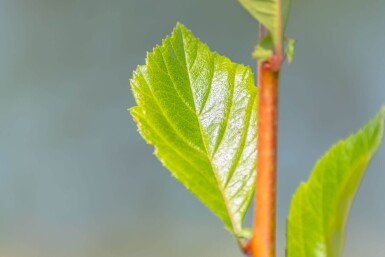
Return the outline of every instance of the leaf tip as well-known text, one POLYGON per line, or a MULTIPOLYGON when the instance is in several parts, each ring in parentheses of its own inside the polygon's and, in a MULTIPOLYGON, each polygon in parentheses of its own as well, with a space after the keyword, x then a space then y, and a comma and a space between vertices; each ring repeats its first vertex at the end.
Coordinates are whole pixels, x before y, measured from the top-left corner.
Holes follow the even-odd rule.
POLYGON ((192 33, 184 24, 178 21, 175 26, 172 32, 172 37, 173 37, 175 33, 179 31, 179 32, 184 33, 192 33))
POLYGON ((384 120, 385 118, 385 105, 383 105, 380 109, 381 116, 382 116, 384 120))
POLYGON ((175 26, 175 28, 187 28, 182 24, 184 23, 182 23, 178 21, 175 26))

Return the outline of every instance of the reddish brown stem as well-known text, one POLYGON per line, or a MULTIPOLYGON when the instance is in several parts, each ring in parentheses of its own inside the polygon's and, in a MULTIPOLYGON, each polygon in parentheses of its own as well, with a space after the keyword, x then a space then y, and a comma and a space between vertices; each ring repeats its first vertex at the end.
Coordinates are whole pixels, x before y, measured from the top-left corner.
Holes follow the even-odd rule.
POLYGON ((276 162, 277 156, 276 152, 277 144, 278 87, 279 79, 279 74, 280 60, 278 66, 274 65, 275 60, 271 59, 263 63, 258 61, 258 85, 259 89, 258 118, 258 148, 256 192, 255 203, 254 222, 253 235, 251 245, 253 257, 275 257, 275 227, 276 205, 276 162))
POLYGON ((243 252, 246 256, 250 256, 251 257, 252 255, 251 243, 252 241, 250 240, 246 242, 241 245, 241 248, 243 252))

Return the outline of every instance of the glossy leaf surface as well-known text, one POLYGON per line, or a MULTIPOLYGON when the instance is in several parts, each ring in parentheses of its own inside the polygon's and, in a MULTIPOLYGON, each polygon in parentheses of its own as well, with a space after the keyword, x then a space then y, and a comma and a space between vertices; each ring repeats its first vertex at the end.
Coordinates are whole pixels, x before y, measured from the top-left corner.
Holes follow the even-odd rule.
POLYGON ((147 56, 146 64, 137 68, 131 81, 131 86, 137 105, 130 110, 144 139, 155 147, 155 154, 166 168, 223 221, 228 229, 237 236, 242 236, 247 231, 242 228, 243 219, 251 200, 254 188, 256 161, 257 90, 254 84, 253 75, 249 67, 233 63, 228 59, 210 51, 208 47, 196 38, 182 24, 177 24, 172 34, 168 37, 147 56))
POLYGON ((341 256, 343 245, 346 223, 351 204, 359 185, 365 170, 369 162, 380 145, 384 128, 385 106, 372 120, 359 131, 346 139, 337 143, 317 162, 313 171, 308 181, 300 185, 292 200, 288 219, 287 238, 287 257, 334 257, 341 256))

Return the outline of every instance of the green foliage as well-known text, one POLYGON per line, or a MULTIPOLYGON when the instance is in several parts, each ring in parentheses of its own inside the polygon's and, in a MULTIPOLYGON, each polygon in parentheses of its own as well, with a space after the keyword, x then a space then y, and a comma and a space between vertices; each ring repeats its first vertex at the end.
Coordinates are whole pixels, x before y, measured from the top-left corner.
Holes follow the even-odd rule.
POLYGON ((281 32, 282 34, 286 26, 291 4, 291 0, 239 0, 245 9, 257 20, 266 27, 272 36, 273 41, 274 45, 278 45, 279 35, 281 32))
MULTIPOLYGON (((138 126, 140 133, 147 142, 155 147, 155 154, 177 179, 223 221, 227 229, 238 238, 251 238, 251 230, 243 227, 243 221, 254 191, 257 153, 257 90, 254 84, 253 74, 249 67, 233 63, 228 59, 212 51, 181 24, 177 24, 171 35, 146 56, 146 64, 138 67, 134 72, 131 85, 137 105, 129 110, 138 126)), ((337 257, 342 255, 346 221, 355 195, 366 168, 379 146, 383 135, 385 114, 384 106, 377 115, 361 130, 333 146, 317 163, 308 181, 300 185, 292 200, 287 223, 287 257, 337 257)), ((273 54, 286 24, 291 0, 239 0, 246 9, 270 31, 256 47, 252 57, 262 61, 268 60, 273 54)), ((295 41, 285 37, 286 56, 290 64, 293 58, 295 41)))
MULTIPOLYGON (((266 61, 269 57, 273 55, 275 46, 279 45, 279 40, 282 38, 278 35, 285 33, 284 32, 287 22, 291 4, 291 0, 239 0, 246 10, 257 20, 268 29, 269 33, 259 44, 257 44, 253 52, 252 57, 261 61, 266 61)), ((287 43, 286 53, 289 63, 292 61, 294 53, 294 39, 288 39, 287 43)))
MULTIPOLYGON (((252 55, 253 58, 263 62, 267 60, 273 55, 275 48, 270 34, 269 34, 261 40, 259 44, 256 45, 252 55)), ((284 42, 286 44, 285 51, 287 59, 289 64, 292 63, 294 57, 295 39, 286 38, 285 37, 284 42)))
POLYGON ((264 61, 268 60, 271 55, 273 54, 274 50, 274 46, 271 35, 270 34, 263 38, 259 44, 257 44, 252 54, 253 59, 257 59, 263 62, 264 61))
POLYGON ((294 56, 295 40, 293 39, 287 39, 286 42, 286 53, 287 59, 289 63, 292 63, 294 56))
POLYGON ((257 123, 257 90, 254 84, 253 74, 249 67, 233 63, 228 59, 213 52, 181 24, 177 24, 171 36, 168 37, 147 56, 146 64, 137 68, 131 81, 132 89, 137 105, 129 110, 137 123, 140 132, 147 142, 155 146, 155 154, 177 179, 182 183, 225 223, 227 229, 238 237, 245 237, 249 230, 242 228, 242 223, 252 197, 255 183, 257 123))
POLYGON ((333 257, 341 256, 346 222, 350 207, 366 167, 380 145, 384 129, 385 107, 383 107, 379 113, 364 127, 361 130, 333 146, 317 163, 308 181, 300 185, 292 200, 288 219, 287 238, 287 257, 309 257, 313 256, 318 257, 322 256, 333 257))

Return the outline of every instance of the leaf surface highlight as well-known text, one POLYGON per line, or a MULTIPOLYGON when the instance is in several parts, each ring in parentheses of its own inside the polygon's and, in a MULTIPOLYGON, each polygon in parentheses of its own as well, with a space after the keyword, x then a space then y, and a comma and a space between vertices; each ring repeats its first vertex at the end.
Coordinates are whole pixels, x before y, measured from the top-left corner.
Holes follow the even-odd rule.
POLYGON ((257 90, 254 84, 253 74, 249 67, 233 63, 228 59, 212 51, 179 22, 170 36, 163 40, 162 45, 156 47, 147 55, 146 64, 137 68, 130 82, 137 105, 129 110, 136 121, 140 133, 148 143, 155 147, 155 154, 166 168, 188 189, 225 223, 226 228, 236 236, 241 237, 248 233, 242 226, 244 217, 250 203, 255 186, 257 122, 257 90))

